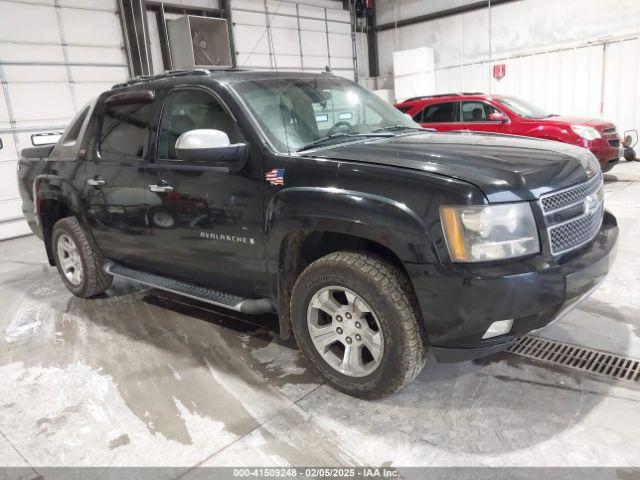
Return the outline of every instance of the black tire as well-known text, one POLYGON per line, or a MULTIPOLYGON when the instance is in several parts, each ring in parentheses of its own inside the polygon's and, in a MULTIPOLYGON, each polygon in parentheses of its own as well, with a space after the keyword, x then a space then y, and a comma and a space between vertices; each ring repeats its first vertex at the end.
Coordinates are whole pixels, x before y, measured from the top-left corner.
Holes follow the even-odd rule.
POLYGON ((330 254, 315 261, 304 270, 296 281, 292 292, 291 309, 292 327, 297 343, 307 358, 330 385, 338 390, 353 396, 366 399, 377 399, 394 393, 412 381, 424 367, 427 358, 428 346, 421 316, 407 277, 402 271, 383 259, 368 253, 341 251, 330 254), (371 373, 359 377, 346 375, 331 366, 318 351, 312 341, 307 320, 309 306, 315 294, 330 286, 341 286, 352 291, 368 304, 377 318, 383 339, 383 353, 380 362, 371 373))
POLYGON ((636 153, 634 149, 628 147, 624 149, 624 154, 623 154, 626 161, 630 162, 636 160, 636 153))
POLYGON ((68 217, 57 221, 54 226, 51 237, 51 246, 57 268, 61 278, 68 290, 78 297, 87 298, 92 297, 104 292, 111 286, 113 277, 104 272, 104 258, 95 246, 87 233, 75 217, 68 217), (75 284, 68 278, 63 269, 58 246, 63 236, 72 241, 77 250, 82 270, 80 283, 75 284))

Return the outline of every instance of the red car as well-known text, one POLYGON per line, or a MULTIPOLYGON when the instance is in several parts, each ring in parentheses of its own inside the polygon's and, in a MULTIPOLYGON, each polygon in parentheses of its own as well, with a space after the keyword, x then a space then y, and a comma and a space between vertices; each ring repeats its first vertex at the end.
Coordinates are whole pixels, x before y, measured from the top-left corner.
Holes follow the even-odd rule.
POLYGON ((620 140, 614 124, 601 120, 578 117, 565 117, 553 114, 518 98, 501 95, 487 95, 480 93, 454 93, 412 98, 400 103, 395 106, 406 113, 423 126, 442 131, 458 130, 491 132, 526 136, 558 141, 588 148, 598 158, 602 171, 609 171, 620 159, 620 140))

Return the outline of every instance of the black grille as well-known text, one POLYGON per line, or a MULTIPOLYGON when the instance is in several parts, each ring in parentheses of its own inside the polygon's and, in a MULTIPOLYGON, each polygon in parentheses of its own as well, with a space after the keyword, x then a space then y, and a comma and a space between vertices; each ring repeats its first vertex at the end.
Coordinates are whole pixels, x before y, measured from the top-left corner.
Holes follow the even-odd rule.
POLYGON ((607 134, 610 133, 616 133, 616 128, 614 127, 609 127, 611 128, 607 128, 603 129, 603 133, 607 134))
POLYGON ((610 139, 612 140, 608 140, 608 142, 611 147, 618 148, 620 145, 620 140, 618 139, 610 139))
POLYGON ((581 201, 588 195, 597 191, 602 183, 602 178, 600 174, 596 175, 586 182, 570 188, 561 191, 557 193, 552 193, 542 198, 541 203, 545 214, 564 208, 581 201))
POLYGON ((595 237, 601 226, 604 212, 602 175, 598 173, 588 181, 560 191, 543 196, 540 201, 546 222, 551 251, 554 255, 561 254, 576 248, 590 241, 595 237))

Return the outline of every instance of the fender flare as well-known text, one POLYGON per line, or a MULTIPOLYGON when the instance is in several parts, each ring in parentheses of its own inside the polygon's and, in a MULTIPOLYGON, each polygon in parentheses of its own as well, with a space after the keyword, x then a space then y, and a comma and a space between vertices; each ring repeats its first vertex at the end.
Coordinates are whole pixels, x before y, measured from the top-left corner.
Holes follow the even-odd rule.
POLYGON ((272 198, 266 210, 266 252, 268 269, 272 273, 277 273, 281 245, 284 239, 289 233, 297 231, 320 231, 346 234, 372 241, 388 248, 403 262, 431 263, 439 261, 437 250, 421 218, 406 205, 385 197, 369 193, 326 187, 293 187, 281 191, 272 198))
MULTIPOLYGON (((76 217, 82 224, 87 225, 88 218, 84 209, 82 206, 81 197, 71 182, 55 175, 47 174, 37 175, 33 182, 33 196, 34 212, 37 223, 42 232, 43 239, 49 262, 53 266, 55 263, 50 243, 49 232, 45 227, 43 219, 41 206, 44 202, 49 200, 59 202, 65 206, 70 214, 76 217)), ((88 228, 87 230, 92 240, 93 238, 88 228)))

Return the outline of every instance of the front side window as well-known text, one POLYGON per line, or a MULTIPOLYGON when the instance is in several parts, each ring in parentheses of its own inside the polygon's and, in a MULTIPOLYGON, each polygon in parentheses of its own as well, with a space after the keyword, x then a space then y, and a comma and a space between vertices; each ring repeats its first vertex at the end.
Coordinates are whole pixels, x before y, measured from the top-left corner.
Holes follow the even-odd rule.
POLYGON ((242 138, 234 120, 213 96, 207 92, 196 89, 184 89, 171 92, 167 97, 164 105, 160 127, 158 143, 158 159, 178 160, 174 146, 182 134, 194 129, 214 129, 222 131, 227 134, 232 144, 241 142, 242 138))
POLYGON ((130 103, 106 104, 100 136, 100 145, 99 150, 102 158, 145 158, 148 149, 150 132, 150 126, 153 110, 153 103, 148 102, 144 103, 130 103))
POLYGON ((454 122, 459 122, 459 102, 444 102, 442 103, 433 104, 424 108, 422 112, 421 123, 431 123, 454 122))
POLYGON ((387 136, 396 131, 420 129, 418 125, 390 104, 354 83, 343 79, 335 78, 302 77, 298 78, 257 80, 241 82, 233 86, 278 151, 285 152, 295 152, 326 141, 330 144, 352 140, 356 137, 379 136, 387 136))
POLYGON ((498 109, 487 103, 476 101, 467 101, 462 103, 462 117, 464 122, 482 122, 489 121, 489 114, 499 112, 498 109))

